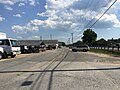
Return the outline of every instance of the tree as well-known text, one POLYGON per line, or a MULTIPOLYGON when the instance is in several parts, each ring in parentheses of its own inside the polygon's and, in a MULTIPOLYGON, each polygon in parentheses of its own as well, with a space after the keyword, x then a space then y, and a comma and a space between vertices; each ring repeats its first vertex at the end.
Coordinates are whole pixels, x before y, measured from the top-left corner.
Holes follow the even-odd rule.
POLYGON ((62 46, 66 46, 65 42, 59 42, 59 45, 62 46))
POLYGON ((82 39, 83 42, 91 46, 96 40, 97 38, 97 34, 93 31, 91 30, 93 29, 86 29, 88 30, 84 31, 82 39))
POLYGON ((82 41, 78 41, 74 43, 73 42, 73 46, 80 46, 85 45, 82 41))
POLYGON ((106 39, 100 38, 102 39, 98 40, 95 42, 94 43, 95 46, 106 46, 110 43, 105 40, 106 39))

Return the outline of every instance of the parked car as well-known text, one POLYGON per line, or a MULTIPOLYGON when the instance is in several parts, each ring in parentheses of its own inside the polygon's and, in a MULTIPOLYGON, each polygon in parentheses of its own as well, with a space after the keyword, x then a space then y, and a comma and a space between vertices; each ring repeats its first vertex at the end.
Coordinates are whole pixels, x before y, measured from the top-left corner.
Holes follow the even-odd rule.
POLYGON ((41 45, 39 48, 39 51, 44 52, 46 51, 46 46, 45 45, 41 45))
POLYGON ((74 52, 81 51, 86 52, 90 50, 89 46, 85 45, 83 46, 76 46, 72 47, 72 51, 74 52))

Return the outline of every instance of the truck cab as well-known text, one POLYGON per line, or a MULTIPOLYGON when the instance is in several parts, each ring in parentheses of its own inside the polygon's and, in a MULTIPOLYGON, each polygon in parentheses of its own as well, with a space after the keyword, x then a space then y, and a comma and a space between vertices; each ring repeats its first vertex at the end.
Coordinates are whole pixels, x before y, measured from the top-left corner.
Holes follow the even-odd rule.
POLYGON ((0 39, 0 47, 2 47, 4 51, 3 57, 5 58, 9 56, 11 56, 13 58, 18 54, 22 53, 20 51, 20 47, 18 41, 14 39, 8 38, 4 39, 0 39))

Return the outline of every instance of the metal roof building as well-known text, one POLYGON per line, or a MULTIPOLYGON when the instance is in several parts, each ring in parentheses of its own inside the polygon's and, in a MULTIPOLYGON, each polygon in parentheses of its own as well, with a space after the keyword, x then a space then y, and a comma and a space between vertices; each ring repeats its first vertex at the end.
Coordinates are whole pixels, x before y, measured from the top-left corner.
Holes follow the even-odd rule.
POLYGON ((44 45, 54 45, 58 44, 58 40, 17 40, 19 41, 21 46, 23 45, 24 46, 28 46, 35 45, 33 46, 44 45))

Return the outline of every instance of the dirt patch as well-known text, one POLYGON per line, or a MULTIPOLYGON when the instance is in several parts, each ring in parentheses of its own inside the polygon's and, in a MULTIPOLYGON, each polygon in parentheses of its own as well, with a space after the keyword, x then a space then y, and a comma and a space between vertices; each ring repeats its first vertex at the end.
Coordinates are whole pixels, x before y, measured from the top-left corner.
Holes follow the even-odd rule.
POLYGON ((19 55, 18 55, 14 58, 21 58, 26 57, 31 55, 33 54, 21 54, 19 55))
POLYGON ((111 58, 120 59, 120 55, 119 57, 112 56, 107 54, 98 53, 88 52, 86 53, 93 55, 100 57, 107 57, 111 58))

